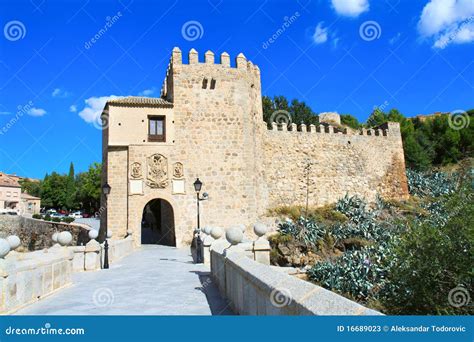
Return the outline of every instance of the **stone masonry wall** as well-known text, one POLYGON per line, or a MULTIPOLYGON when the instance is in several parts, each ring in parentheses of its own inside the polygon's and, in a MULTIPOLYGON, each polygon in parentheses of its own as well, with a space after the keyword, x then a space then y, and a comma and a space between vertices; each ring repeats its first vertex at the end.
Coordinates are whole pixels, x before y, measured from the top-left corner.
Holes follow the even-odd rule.
POLYGON ((364 130, 362 135, 358 133, 352 134, 334 133, 333 127, 326 128, 312 127, 313 132, 307 131, 289 131, 267 130, 265 134, 265 182, 268 188, 268 200, 267 204, 269 208, 285 205, 302 205, 306 203, 307 187, 309 191, 309 206, 319 206, 335 202, 346 194, 363 196, 369 201, 374 201, 377 193, 384 198, 406 199, 408 195, 403 149, 398 123, 389 123, 384 130, 364 130), (309 176, 305 169, 309 160, 310 166, 309 176))
POLYGON ((304 204, 306 196, 305 160, 309 158, 314 162, 310 176, 310 205, 321 205, 333 202, 347 193, 362 195, 373 201, 377 192, 387 198, 404 198, 408 196, 401 139, 398 125, 389 123, 382 131, 362 134, 349 134, 316 132, 316 128, 288 131, 268 130, 262 118, 260 70, 240 53, 235 60, 235 66, 231 66, 229 54, 222 53, 218 62, 209 50, 201 60, 194 49, 189 52, 188 63, 184 62, 180 49, 174 48, 162 90, 162 97, 168 101, 154 105, 131 104, 127 106, 109 103, 104 111, 108 124, 103 137, 104 181, 112 187, 102 221, 113 233, 113 238, 122 239, 130 229, 135 244, 141 244, 141 224, 143 209, 149 201, 159 198, 168 201, 173 208, 176 240, 177 246, 189 244, 196 226, 196 194, 192 185, 198 176, 203 183, 202 193, 209 193, 209 199, 201 203, 201 226, 228 226, 242 223, 249 226, 257 221, 268 209, 279 205, 304 204), (152 155, 160 155, 160 163, 164 162, 168 179, 163 186, 150 186, 146 177, 152 155), (166 142, 148 142, 148 116, 163 115, 166 119, 166 142), (182 165, 183 174, 177 177, 185 191, 172 190, 175 183, 174 167, 177 163, 182 165), (139 175, 132 175, 138 164, 139 175))

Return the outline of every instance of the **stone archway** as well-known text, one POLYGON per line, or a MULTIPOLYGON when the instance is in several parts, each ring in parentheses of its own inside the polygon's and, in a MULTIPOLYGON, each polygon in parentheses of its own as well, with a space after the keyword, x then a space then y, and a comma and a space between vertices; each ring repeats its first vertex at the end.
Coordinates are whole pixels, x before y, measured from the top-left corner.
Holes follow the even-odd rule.
POLYGON ((141 244, 157 244, 171 246, 176 246, 175 224, 174 219, 174 211, 172 205, 167 201, 160 198, 150 200, 144 207, 141 222, 141 244))

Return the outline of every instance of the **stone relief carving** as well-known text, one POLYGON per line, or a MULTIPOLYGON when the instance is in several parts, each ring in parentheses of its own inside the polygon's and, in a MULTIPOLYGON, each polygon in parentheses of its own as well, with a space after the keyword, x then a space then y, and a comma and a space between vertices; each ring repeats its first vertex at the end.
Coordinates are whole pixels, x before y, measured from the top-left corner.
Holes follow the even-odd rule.
POLYGON ((175 162, 173 166, 173 177, 176 178, 182 178, 184 177, 184 173, 183 164, 180 162, 175 162))
POLYGON ((137 162, 135 162, 131 164, 131 177, 136 179, 142 177, 142 167, 141 163, 137 162))
POLYGON ((167 158, 160 154, 155 154, 147 158, 147 185, 152 188, 165 188, 169 185, 168 170, 168 163, 167 158))

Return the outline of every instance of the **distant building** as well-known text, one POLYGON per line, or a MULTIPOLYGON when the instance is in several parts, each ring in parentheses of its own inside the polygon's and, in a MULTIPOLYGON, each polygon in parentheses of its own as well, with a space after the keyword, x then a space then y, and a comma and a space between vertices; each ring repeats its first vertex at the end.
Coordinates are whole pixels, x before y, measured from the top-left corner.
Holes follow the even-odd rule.
POLYGON ((425 120, 433 119, 440 116, 444 115, 448 115, 450 113, 436 112, 435 113, 429 114, 421 114, 416 116, 415 118, 420 120, 422 122, 427 121, 425 120))
POLYGON ((13 210, 21 214, 26 213, 32 214, 40 212, 41 199, 26 193, 22 193, 19 181, 25 178, 14 175, 9 175, 0 171, 0 211, 3 212, 13 210))

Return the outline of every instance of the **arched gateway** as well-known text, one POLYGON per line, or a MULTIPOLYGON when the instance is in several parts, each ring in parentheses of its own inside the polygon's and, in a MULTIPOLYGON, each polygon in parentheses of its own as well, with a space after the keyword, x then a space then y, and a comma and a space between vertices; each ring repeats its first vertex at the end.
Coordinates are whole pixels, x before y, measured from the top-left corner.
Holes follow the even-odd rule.
POLYGON ((173 208, 169 202, 163 199, 157 198, 150 201, 144 206, 141 223, 141 244, 157 244, 171 246, 176 246, 174 214, 173 208))

